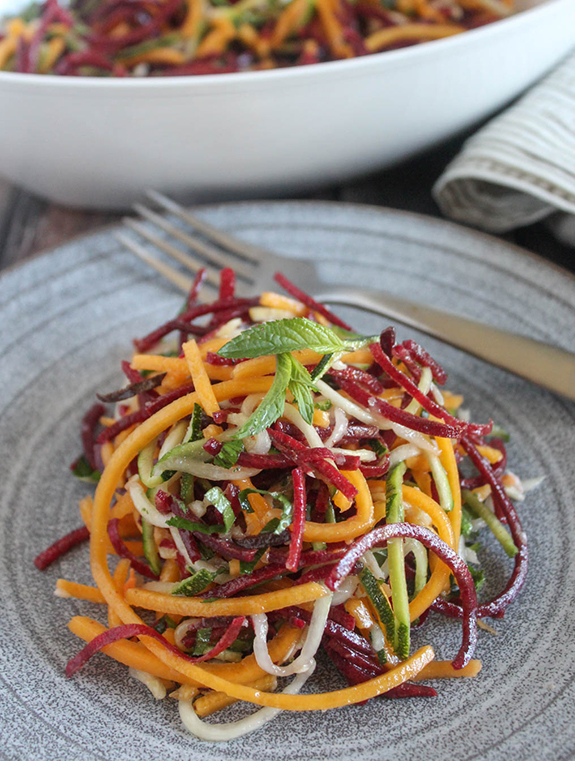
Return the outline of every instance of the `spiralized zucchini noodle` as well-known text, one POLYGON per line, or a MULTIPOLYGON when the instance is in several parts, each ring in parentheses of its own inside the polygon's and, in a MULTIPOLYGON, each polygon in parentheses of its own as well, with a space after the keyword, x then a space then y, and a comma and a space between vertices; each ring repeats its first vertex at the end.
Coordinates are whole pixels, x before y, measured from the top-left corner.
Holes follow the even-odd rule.
POLYGON ((0 26, 0 70, 24 73, 113 77, 202 75, 288 67, 353 58, 448 37, 497 21, 513 13, 513 0, 78 0, 60 5, 58 0, 47 0, 43 3, 34 2, 18 15, 5 19, 0 26))
POLYGON ((197 737, 208 740, 230 740, 262 726, 280 711, 324 710, 377 698, 434 697, 437 691, 419 680, 476 676, 482 666, 473 656, 480 618, 501 616, 522 587, 527 569, 527 542, 510 496, 519 501, 536 481, 524 482, 507 470, 505 432, 488 423, 472 424, 461 410, 462 397, 445 390, 446 371, 412 339, 398 343, 392 327, 375 336, 362 336, 280 274, 275 278, 289 296, 269 291, 250 299, 236 297, 234 271, 224 269, 217 299, 208 304, 197 301, 205 273, 199 272, 181 314, 137 341, 131 361, 122 364, 128 385, 104 395, 85 415, 82 428, 83 453, 72 466, 74 476, 97 485, 94 497, 82 497, 80 510, 84 525, 39 554, 34 563, 42 570, 88 537, 94 587, 58 578, 55 594, 102 604, 108 613, 105 624, 84 616, 73 617, 68 628, 87 644, 69 663, 65 672, 71 677, 99 650, 122 664, 158 698, 177 698, 183 723, 197 737), (451 661, 436 661, 430 644, 413 651, 411 636, 433 610, 462 621, 462 645, 451 661), (493 599, 478 603, 477 592, 483 581, 478 551, 478 532, 488 527, 514 565, 507 585, 493 599), (320 650, 328 657, 343 684, 327 694, 298 693, 314 672, 320 650), (240 700, 261 708, 238 722, 211 724, 202 720, 240 700))

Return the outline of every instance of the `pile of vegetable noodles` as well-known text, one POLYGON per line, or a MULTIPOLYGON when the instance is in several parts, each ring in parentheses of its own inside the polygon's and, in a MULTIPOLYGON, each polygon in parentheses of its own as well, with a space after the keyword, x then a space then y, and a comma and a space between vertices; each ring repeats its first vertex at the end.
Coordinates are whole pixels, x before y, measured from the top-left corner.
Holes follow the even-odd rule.
POLYGON ((166 76, 214 74, 302 65, 356 57, 451 36, 505 17, 513 12, 513 0, 72 0, 69 6, 61 7, 58 0, 47 0, 43 3, 34 2, 19 15, 5 20, 0 33, 0 70, 29 73, 94 76, 166 76))
POLYGON ((397 344, 392 327, 375 336, 362 336, 279 274, 275 278, 290 296, 268 292, 252 299, 236 298, 234 271, 224 269, 217 299, 208 305, 197 300, 205 272, 199 272, 181 314, 135 342, 136 354, 122 366, 129 385, 102 396, 83 419, 83 454, 72 466, 77 477, 98 483, 94 499, 86 495, 79 504, 84 524, 37 557, 40 570, 89 536, 91 568, 97 588, 58 578, 56 594, 107 605, 107 625, 85 617, 73 617, 68 628, 89 644, 68 663, 66 675, 71 676, 99 649, 122 663, 158 697, 177 697, 184 726, 201 739, 224 740, 249 732, 271 719, 279 710, 323 710, 376 698, 433 697, 437 692, 419 680, 477 675, 481 662, 472 659, 477 637, 477 618, 502 616, 523 585, 527 569, 527 542, 509 495, 521 500, 526 484, 507 471, 503 435, 488 424, 471 424, 460 409, 462 398, 442 389, 447 374, 420 345, 410 340, 397 344), (479 604, 476 593, 484 578, 477 559, 477 531, 489 528, 513 562, 510 580, 495 598, 479 604), (430 645, 411 652, 411 630, 423 625, 431 609, 462 621, 462 645, 451 661, 435 661, 430 645), (318 650, 323 650, 347 685, 329 693, 296 695, 314 671, 318 650), (265 707, 237 723, 212 725, 202 718, 239 700, 265 707), (295 678, 276 693, 278 677, 295 678))

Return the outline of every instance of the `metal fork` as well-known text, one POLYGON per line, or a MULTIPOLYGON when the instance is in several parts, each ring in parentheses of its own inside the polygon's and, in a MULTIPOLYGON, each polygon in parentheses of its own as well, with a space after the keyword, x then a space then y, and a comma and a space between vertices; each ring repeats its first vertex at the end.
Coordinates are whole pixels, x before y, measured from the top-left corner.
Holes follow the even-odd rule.
MULTIPOLYGON (((176 260, 194 274, 202 267, 207 269, 206 285, 209 290, 217 290, 221 268, 231 266, 236 272, 239 293, 251 296, 270 288, 275 271, 280 271, 301 286, 318 300, 327 303, 348 305, 385 316, 432 336, 554 392, 575 400, 575 354, 528 337, 512 333, 450 313, 370 289, 348 287, 344 288, 330 287, 321 282, 313 263, 283 257, 239 239, 211 225, 161 193, 149 190, 148 197, 163 210, 186 224, 184 228, 163 215, 142 204, 135 204, 134 208, 142 219, 125 218, 124 224, 153 246, 176 260), (186 251, 152 230, 143 220, 186 246, 186 251)), ((132 238, 122 233, 116 233, 117 239, 144 261, 182 290, 189 291, 192 280, 149 253, 148 249, 132 238)))

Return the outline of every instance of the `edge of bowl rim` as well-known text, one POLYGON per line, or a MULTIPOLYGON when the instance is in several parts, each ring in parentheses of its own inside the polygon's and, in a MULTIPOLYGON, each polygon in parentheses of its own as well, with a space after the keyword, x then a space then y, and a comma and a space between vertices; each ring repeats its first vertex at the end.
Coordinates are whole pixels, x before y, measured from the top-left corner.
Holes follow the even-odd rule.
POLYGON ((36 85, 43 84, 62 89, 123 90, 129 88, 139 90, 177 89, 191 86, 197 89, 224 86, 232 82, 240 84, 269 83, 276 80, 316 78, 350 72, 360 73, 366 69, 376 68, 383 61, 389 64, 415 61, 423 56, 429 56, 433 51, 446 53, 474 41, 505 34, 509 26, 516 27, 534 22, 537 16, 554 13, 563 6, 568 7, 573 0, 543 0, 539 4, 497 21, 453 36, 407 47, 344 60, 325 62, 310 66, 290 67, 259 71, 234 72, 224 74, 128 78, 67 77, 55 75, 27 74, 0 71, 0 85, 11 84, 30 88, 36 85))

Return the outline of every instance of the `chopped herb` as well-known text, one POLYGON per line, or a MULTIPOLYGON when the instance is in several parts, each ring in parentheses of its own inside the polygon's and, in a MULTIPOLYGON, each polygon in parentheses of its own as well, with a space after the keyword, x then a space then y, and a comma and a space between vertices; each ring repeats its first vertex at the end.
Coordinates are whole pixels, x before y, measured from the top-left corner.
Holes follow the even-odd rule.
POLYGON ((232 468, 237 462, 240 453, 244 450, 244 446, 241 440, 237 439, 232 439, 232 440, 225 442, 219 453, 214 457, 213 462, 214 465, 228 469, 232 468))
POLYGON ((241 491, 238 496, 242 510, 246 512, 253 512, 248 499, 248 495, 254 493, 271 496, 273 500, 279 502, 282 510, 282 514, 280 518, 274 518, 262 529, 262 533, 274 533, 278 534, 288 528, 291 523, 293 511, 293 505, 286 495, 280 492, 273 492, 262 490, 248 488, 241 491), (272 524, 274 524, 272 529, 266 528, 272 524))
POLYGON ((212 632, 212 628, 202 628, 197 630, 196 635, 196 639, 193 650, 193 655, 198 656, 203 655, 211 649, 211 645, 210 643, 212 632))
POLYGON ((279 525, 279 518, 273 518, 262 528, 260 533, 281 533, 277 530, 279 525))
POLYGON ((233 652, 246 653, 252 651, 252 641, 238 638, 227 648, 233 652))
POLYGON ((157 621, 153 628, 161 634, 165 632, 167 628, 173 629, 177 628, 177 625, 173 619, 169 615, 165 614, 157 621))
POLYGON ((200 541, 198 544, 198 549, 202 558, 202 560, 207 561, 211 560, 215 556, 215 552, 210 548, 205 545, 200 541))
POLYGON ((212 525, 208 525, 183 518, 178 516, 174 516, 167 520, 167 525, 175 527, 193 532, 197 532, 207 534, 215 534, 213 533, 221 534, 226 533, 225 525, 220 524, 212 525))
POLYGON ((205 498, 219 511, 223 518, 226 533, 230 530, 235 521, 235 516, 229 500, 225 496, 221 488, 217 487, 213 487, 205 494, 205 498))
POLYGON ((320 410, 321 411, 328 411, 333 406, 331 401, 329 399, 325 399, 320 401, 316 401, 314 405, 316 409, 320 410))
POLYGON ((91 467, 84 455, 81 455, 71 469, 74 476, 83 482, 92 483, 97 483, 99 480, 101 475, 100 471, 91 467))
POLYGON ((267 548, 262 548, 258 550, 252 561, 240 561, 240 574, 243 575, 251 573, 254 571, 255 567, 265 552, 267 548))

